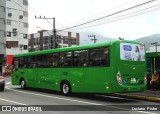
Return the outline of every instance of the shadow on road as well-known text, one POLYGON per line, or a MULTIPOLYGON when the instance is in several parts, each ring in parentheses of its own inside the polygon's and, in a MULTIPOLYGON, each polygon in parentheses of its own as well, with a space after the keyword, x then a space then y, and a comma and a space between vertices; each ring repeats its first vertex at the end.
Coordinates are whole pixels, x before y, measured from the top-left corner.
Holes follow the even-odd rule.
POLYGON ((80 98, 85 99, 94 100, 103 102, 118 103, 116 104, 121 103, 119 104, 124 103, 132 103, 137 102, 136 100, 132 99, 127 99, 119 97, 116 97, 111 94, 105 95, 99 94, 95 94, 79 93, 74 93, 69 96, 65 96, 61 94, 61 92, 51 90, 43 89, 32 88, 28 88, 24 90, 23 90, 20 88, 15 88, 13 89, 18 90, 26 92, 32 92, 30 91, 41 93, 47 93, 49 95, 54 95, 68 97, 80 98))

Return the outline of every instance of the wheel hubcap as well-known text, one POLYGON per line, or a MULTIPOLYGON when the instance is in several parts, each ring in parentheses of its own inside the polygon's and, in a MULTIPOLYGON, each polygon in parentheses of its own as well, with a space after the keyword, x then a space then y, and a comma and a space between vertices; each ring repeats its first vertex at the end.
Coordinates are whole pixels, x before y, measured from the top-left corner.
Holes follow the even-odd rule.
POLYGON ((23 80, 21 83, 21 88, 25 88, 24 87, 25 82, 23 80))
POLYGON ((67 94, 69 91, 69 86, 66 84, 64 84, 63 87, 63 93, 67 94))

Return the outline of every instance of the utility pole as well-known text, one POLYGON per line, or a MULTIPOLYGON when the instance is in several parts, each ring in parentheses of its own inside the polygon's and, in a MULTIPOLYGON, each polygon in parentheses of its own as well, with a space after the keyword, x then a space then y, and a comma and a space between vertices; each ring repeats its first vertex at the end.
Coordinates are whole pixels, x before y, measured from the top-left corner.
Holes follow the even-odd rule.
POLYGON ((95 44, 98 39, 96 39, 96 35, 88 35, 88 37, 92 37, 94 38, 90 40, 94 41, 95 44))
POLYGON ((55 22, 55 18, 54 17, 52 18, 46 18, 45 16, 43 17, 39 16, 41 17, 36 17, 35 15, 35 19, 45 19, 49 22, 53 27, 52 33, 53 37, 51 35, 51 49, 56 48, 57 44, 56 39, 56 35, 55 22), (51 24, 47 19, 52 19, 53 20, 53 24, 51 24), (54 38, 54 39, 53 40, 53 38, 54 38))

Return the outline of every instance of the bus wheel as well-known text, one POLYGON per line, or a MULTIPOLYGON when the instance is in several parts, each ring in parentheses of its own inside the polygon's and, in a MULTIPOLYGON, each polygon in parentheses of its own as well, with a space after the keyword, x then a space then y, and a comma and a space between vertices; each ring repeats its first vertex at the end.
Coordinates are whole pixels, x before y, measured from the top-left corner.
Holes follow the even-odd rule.
POLYGON ((67 82, 63 82, 61 86, 61 90, 64 96, 65 95, 67 96, 71 94, 71 87, 69 83, 67 82))
POLYGON ((21 89, 26 89, 26 83, 24 79, 22 79, 20 83, 21 89))
POLYGON ((5 86, 0 86, 0 91, 4 91, 5 86))

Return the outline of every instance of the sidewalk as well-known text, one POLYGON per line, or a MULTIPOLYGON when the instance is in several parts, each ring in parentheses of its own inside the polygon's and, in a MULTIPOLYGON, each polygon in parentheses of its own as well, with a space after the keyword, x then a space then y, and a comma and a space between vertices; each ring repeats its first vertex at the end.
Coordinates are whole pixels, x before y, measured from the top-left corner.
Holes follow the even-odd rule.
POLYGON ((139 92, 127 93, 115 93, 115 96, 117 96, 131 98, 143 100, 151 101, 156 102, 160 102, 160 90, 152 91, 154 90, 147 90, 143 92, 139 92))

